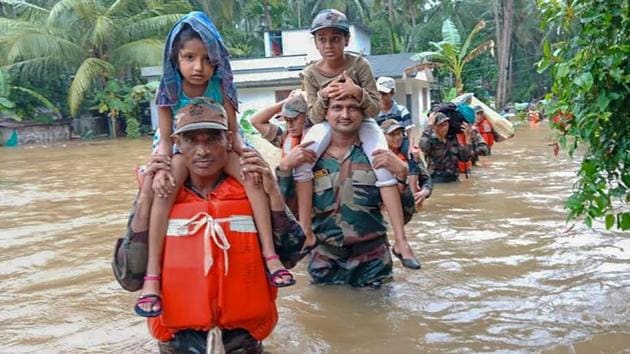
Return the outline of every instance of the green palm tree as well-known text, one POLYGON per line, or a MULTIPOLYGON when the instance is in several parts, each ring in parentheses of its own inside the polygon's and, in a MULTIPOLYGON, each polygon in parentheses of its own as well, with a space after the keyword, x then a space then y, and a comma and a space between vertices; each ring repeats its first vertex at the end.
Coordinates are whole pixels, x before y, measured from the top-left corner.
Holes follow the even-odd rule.
POLYGON ((55 74, 69 73, 73 77, 67 95, 71 116, 76 116, 84 99, 94 88, 103 86, 107 79, 116 75, 120 77, 128 76, 132 70, 142 66, 161 64, 165 33, 185 13, 191 10, 187 1, 117 0, 62 0, 49 7, 40 6, 24 1, 0 0, 0 4, 11 7, 14 17, 0 16, 0 64, 18 78, 51 77, 55 74))
POLYGON ((461 43, 461 38, 456 28, 451 20, 448 19, 443 22, 442 31, 442 42, 428 42, 437 49, 434 51, 427 51, 416 54, 410 58, 413 60, 421 61, 431 65, 435 64, 443 66, 452 73, 455 79, 455 87, 458 94, 463 93, 462 72, 465 65, 485 52, 494 48, 494 40, 488 40, 483 42, 473 49, 469 50, 472 41, 477 34, 486 26, 483 20, 478 23, 468 36, 462 46, 461 43))

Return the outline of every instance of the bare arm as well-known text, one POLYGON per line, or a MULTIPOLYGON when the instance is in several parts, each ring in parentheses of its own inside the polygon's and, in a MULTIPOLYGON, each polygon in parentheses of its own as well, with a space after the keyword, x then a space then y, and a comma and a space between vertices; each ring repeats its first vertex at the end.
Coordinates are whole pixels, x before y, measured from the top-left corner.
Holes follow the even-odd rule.
POLYGON ((239 125, 236 118, 236 112, 235 108, 229 100, 224 100, 224 109, 226 110, 228 121, 228 129, 231 133, 232 131, 233 139, 232 149, 239 155, 240 155, 244 146, 244 143, 242 139, 241 135, 239 131, 239 125))
POLYGON ((266 135, 270 126, 269 120, 281 111, 283 104, 287 101, 285 99, 256 112, 252 117, 251 120, 252 125, 263 135, 266 135))
POLYGON ((158 107, 158 126, 160 130, 160 139, 158 147, 158 154, 166 155, 167 156, 171 156, 172 154, 173 141, 171 137, 173 130, 173 115, 170 107, 158 107))

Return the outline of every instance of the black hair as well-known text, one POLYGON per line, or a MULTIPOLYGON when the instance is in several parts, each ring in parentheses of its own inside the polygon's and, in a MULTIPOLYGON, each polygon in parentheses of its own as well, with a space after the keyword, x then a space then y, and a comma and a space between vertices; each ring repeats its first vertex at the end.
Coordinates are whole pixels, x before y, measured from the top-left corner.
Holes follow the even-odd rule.
POLYGON ((178 67, 178 63, 179 53, 185 43, 191 40, 196 39, 203 41, 200 35, 188 24, 183 24, 182 28, 176 36, 173 42, 172 49, 170 55, 170 59, 175 66, 178 67))

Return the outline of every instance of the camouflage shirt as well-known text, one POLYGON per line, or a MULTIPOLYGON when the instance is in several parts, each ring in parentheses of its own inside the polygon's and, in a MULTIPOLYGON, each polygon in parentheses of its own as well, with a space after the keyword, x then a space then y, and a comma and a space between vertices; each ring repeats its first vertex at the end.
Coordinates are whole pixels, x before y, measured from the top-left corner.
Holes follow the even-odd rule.
MULTIPOLYGON (((354 286, 364 286, 390 278, 392 274, 392 262, 386 235, 387 228, 380 208, 382 203, 379 188, 375 186, 376 178, 367 158, 360 145, 354 145, 340 162, 326 153, 319 159, 314 168, 313 228, 318 244, 311 254, 308 270, 314 283, 333 284, 348 284, 354 286)), ((405 211, 409 211, 414 205, 413 197, 409 187, 401 196, 405 211)))
POLYGON ((431 177, 429 172, 427 168, 422 160, 416 162, 413 158, 408 160, 409 175, 418 175, 418 181, 420 189, 424 189, 428 191, 430 196, 433 186, 431 177))
POLYGON ((269 122, 269 126, 267 132, 261 136, 268 141, 274 146, 278 148, 282 148, 286 137, 287 133, 282 127, 276 124, 269 122))
MULTIPOLYGON (((354 145, 348 152, 341 162, 329 155, 325 154, 321 157, 313 168, 314 178, 313 215, 313 230, 319 242, 341 247, 385 236, 386 232, 386 224, 380 209, 382 203, 379 188, 375 186, 376 177, 365 154, 359 145, 354 145)), ((412 194, 408 187, 403 194, 412 194)), ((400 197, 405 202, 406 198, 400 197)))
POLYGON ((433 130, 433 125, 427 125, 424 130, 420 139, 420 149, 424 152, 428 165, 429 172, 432 178, 452 178, 456 179, 459 174, 458 165, 459 161, 465 162, 469 161, 472 155, 471 144, 460 145, 457 140, 457 136, 449 136, 444 143, 437 137, 433 130))
POLYGON ((475 156, 487 156, 491 153, 488 145, 478 131, 472 128, 471 133, 472 151, 475 156))

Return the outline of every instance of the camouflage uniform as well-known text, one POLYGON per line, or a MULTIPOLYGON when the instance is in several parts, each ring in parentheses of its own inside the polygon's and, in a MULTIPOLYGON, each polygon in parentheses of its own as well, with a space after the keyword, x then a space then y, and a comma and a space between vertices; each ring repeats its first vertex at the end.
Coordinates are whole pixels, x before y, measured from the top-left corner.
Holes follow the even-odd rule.
POLYGON ((469 161, 472 156, 471 145, 467 144, 462 146, 458 143, 456 136, 447 136, 445 143, 440 141, 433 131, 433 125, 427 125, 424 130, 420 139, 420 148, 423 151, 428 162, 428 169, 433 182, 439 183, 442 182, 450 182, 457 181, 459 173, 458 166, 459 161, 465 162, 469 161))
POLYGON ((409 170, 408 175, 418 175, 418 182, 420 186, 420 189, 424 189, 428 191, 430 196, 432 192, 433 183, 431 177, 427 168, 422 160, 416 162, 415 159, 408 159, 408 166, 409 170))
MULTIPOLYGON (((382 202, 379 190, 375 185, 376 177, 366 156, 359 145, 355 145, 348 152, 341 163, 327 154, 321 157, 314 167, 313 226, 318 245, 312 252, 312 256, 308 266, 308 270, 314 283, 337 284, 349 284, 353 286, 365 286, 392 277, 392 261, 386 234, 387 228, 380 209, 382 202)), ((409 188, 401 195, 406 213, 414 207, 413 197, 409 188)))
POLYGON ((490 156, 490 148, 481 135, 477 130, 473 129, 471 131, 472 153, 471 162, 475 163, 479 160, 479 156, 490 156))
POLYGON ((284 141, 288 133, 280 126, 269 122, 269 126, 267 132, 261 137, 268 141, 274 146, 281 149, 283 147, 284 141))

